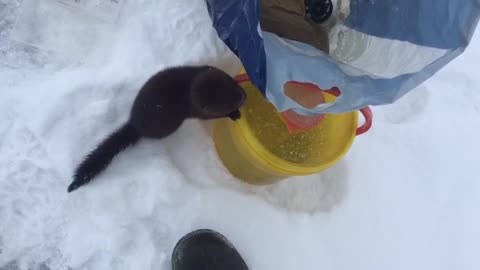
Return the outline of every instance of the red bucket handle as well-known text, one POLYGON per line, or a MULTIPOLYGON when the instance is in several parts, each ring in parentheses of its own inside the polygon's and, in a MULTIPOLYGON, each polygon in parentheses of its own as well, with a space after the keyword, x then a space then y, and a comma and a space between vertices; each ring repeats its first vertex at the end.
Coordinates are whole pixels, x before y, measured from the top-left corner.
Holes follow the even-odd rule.
POLYGON ((235 77, 235 81, 238 83, 242 83, 245 82, 250 81, 248 74, 244 73, 240 74, 235 77))
MULTIPOLYGON (((373 113, 370 107, 368 106, 361 109, 360 110, 360 111, 365 119, 365 123, 361 126, 357 128, 356 132, 356 136, 362 135, 363 134, 369 131, 372 126, 373 122, 373 113)), ((340 90, 336 87, 333 87, 332 89, 324 91, 326 92, 337 97, 341 94, 340 90)))
MULTIPOLYGON (((356 136, 362 135, 363 134, 369 131, 372 126, 373 120, 373 113, 370 107, 368 106, 359 110, 365 119, 365 123, 361 126, 357 128, 356 132, 356 136)), ((250 80, 248 74, 244 73, 236 76, 235 79, 237 83, 241 83, 246 82, 250 80)), ((340 96, 341 92, 337 87, 334 87, 330 89, 325 91, 326 92, 337 97, 340 96)), ((318 87, 313 84, 308 84, 317 89, 319 89, 318 87)))
POLYGON ((373 114, 371 108, 367 106, 361 109, 360 110, 365 119, 365 123, 361 126, 357 128, 356 135, 357 136, 361 135, 369 131, 372 126, 373 120, 373 114))

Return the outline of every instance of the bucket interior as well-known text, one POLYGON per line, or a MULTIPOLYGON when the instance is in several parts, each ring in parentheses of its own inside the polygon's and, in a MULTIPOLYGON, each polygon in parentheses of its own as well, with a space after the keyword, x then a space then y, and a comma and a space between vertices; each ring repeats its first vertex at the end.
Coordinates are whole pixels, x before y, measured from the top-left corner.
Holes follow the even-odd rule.
MULTIPOLYGON (((353 142, 357 126, 357 113, 355 112, 333 115, 326 115, 323 121, 315 128, 303 131, 290 132, 280 114, 271 103, 264 99, 260 92, 250 83, 246 81, 243 85, 248 97, 246 102, 242 109, 242 117, 238 123, 239 129, 244 136, 253 146, 250 150, 264 159, 268 159, 270 163, 280 168, 290 167, 294 169, 297 167, 300 171, 293 173, 306 174, 301 172, 301 168, 308 168, 312 170, 321 170, 332 165, 342 157, 348 150, 353 142)), ((328 94, 325 94, 327 101, 336 98, 328 94)))

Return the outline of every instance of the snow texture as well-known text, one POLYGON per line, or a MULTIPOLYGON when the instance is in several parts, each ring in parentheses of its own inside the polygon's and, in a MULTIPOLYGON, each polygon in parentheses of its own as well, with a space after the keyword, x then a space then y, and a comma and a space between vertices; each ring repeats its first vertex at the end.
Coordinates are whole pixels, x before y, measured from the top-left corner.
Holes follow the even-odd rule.
MULTIPOLYGON (((68 52, 49 44, 39 50, 12 38, 21 4, 19 0, 0 0, 0 270, 125 269, 169 270, 171 249, 182 235, 199 228, 210 228, 222 232, 238 247, 251 269, 275 270, 284 269, 380 270, 429 269, 443 270, 460 269, 469 270, 480 269, 480 214, 480 182, 478 177, 480 116, 480 82, 477 65, 480 54, 480 39, 478 33, 465 53, 431 80, 392 105, 374 108, 374 127, 369 133, 357 139, 347 157, 335 167, 319 175, 294 178, 269 187, 249 186, 233 178, 218 160, 211 137, 211 122, 187 121, 177 133, 162 141, 146 140, 120 154, 102 175, 89 185, 71 194, 66 192, 74 167, 101 139, 126 120, 131 102, 142 83, 154 72, 168 66, 184 64, 213 64, 234 75, 240 67, 238 60, 226 49, 213 30, 203 0, 127 0, 115 24, 110 28, 95 28, 98 32, 88 51, 68 52)), ((59 31, 55 33, 57 40, 84 37, 59 31)), ((59 22, 68 28, 69 20, 59 22)))

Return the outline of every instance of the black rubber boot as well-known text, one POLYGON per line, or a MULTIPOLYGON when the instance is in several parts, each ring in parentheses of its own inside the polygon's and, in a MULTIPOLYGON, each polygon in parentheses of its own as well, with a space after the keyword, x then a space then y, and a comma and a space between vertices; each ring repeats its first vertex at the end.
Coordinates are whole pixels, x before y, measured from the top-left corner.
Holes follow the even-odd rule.
POLYGON ((205 229, 192 232, 183 237, 177 244, 174 249, 172 255, 172 270, 248 270, 248 268, 241 256, 231 243, 222 235, 217 232, 210 230, 205 229))

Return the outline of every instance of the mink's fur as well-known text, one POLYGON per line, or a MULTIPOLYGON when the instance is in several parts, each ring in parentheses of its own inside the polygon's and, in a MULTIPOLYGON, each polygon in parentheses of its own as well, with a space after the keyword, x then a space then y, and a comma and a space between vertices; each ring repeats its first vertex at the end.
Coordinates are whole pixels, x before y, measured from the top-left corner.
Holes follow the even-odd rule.
POLYGON ((97 146, 98 147, 89 154, 76 169, 73 181, 68 188, 69 193, 86 184, 105 169, 117 154, 126 148, 135 144, 143 137, 160 139, 168 136, 175 132, 186 118, 211 119, 230 117, 233 121, 241 117, 239 109, 245 101, 246 95, 243 89, 236 83, 234 79, 224 72, 211 66, 184 66, 169 68, 159 72, 149 79, 140 90, 132 106, 129 120, 97 146))

